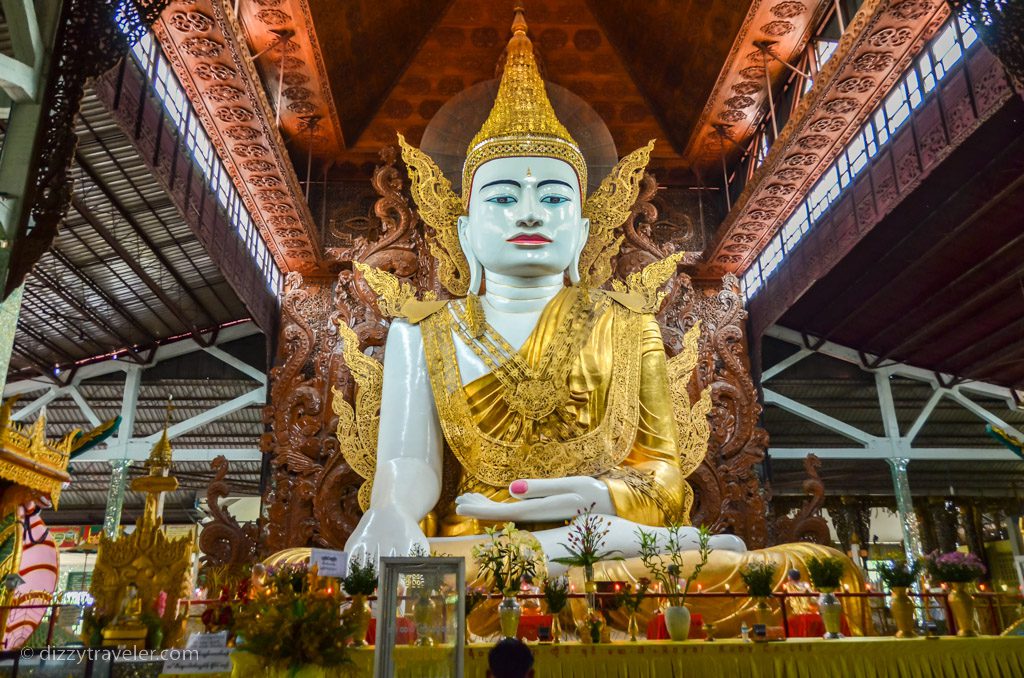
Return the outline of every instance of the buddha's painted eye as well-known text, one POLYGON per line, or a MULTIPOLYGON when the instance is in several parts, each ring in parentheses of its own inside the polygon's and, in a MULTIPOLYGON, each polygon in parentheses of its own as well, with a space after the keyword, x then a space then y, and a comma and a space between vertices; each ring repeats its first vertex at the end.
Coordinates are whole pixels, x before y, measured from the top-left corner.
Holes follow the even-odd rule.
POLYGON ((514 204, 517 202, 516 197, 509 195, 499 195, 490 198, 485 201, 487 202, 494 203, 503 205, 514 204))
POLYGON ((563 196, 557 195, 548 195, 541 198, 540 202, 543 203, 555 205, 558 205, 569 201, 569 198, 563 196))

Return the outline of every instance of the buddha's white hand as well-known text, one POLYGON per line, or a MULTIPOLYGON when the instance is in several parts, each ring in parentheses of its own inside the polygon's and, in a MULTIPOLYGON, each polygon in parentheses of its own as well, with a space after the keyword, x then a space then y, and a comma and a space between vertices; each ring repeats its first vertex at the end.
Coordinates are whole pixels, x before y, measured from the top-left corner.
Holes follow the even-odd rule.
POLYGON ((385 506, 377 508, 370 508, 362 517, 347 542, 345 548, 350 558, 362 560, 370 559, 375 562, 382 556, 408 556, 415 546, 420 546, 425 554, 430 554, 430 546, 418 522, 406 513, 393 506, 385 506))
POLYGON ((550 521, 571 519, 580 511, 593 505, 595 514, 616 515, 606 484, 596 479, 584 476, 572 476, 558 479, 523 479, 514 481, 509 488, 510 494, 521 501, 513 502, 496 502, 480 494, 472 493, 460 495, 456 500, 456 511, 458 515, 488 520, 529 521, 550 521))

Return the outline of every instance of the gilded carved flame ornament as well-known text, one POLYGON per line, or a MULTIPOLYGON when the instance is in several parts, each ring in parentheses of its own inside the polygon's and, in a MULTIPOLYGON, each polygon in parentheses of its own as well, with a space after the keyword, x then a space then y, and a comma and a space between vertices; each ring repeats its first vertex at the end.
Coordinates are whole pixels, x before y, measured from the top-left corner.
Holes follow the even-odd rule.
MULTIPOLYGON (((343 357, 356 383, 354 405, 349 403, 340 390, 332 387, 332 405, 334 413, 338 416, 337 435, 341 452, 348 465, 365 480, 358 492, 359 507, 364 511, 368 509, 373 478, 376 466, 376 451, 383 380, 383 368, 382 363, 360 351, 358 336, 343 320, 337 325, 342 344, 343 357)), ((372 280, 383 281, 392 290, 398 287, 398 280, 386 272, 364 266, 377 274, 372 280)), ((393 297, 390 302, 381 303, 381 307, 396 308, 397 299, 393 297)))

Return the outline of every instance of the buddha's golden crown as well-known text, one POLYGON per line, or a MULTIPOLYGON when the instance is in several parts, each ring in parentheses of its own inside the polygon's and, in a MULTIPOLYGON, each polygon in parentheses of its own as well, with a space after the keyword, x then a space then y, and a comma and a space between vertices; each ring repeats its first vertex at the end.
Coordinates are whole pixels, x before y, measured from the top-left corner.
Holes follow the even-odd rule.
POLYGON ((483 125, 469 145, 463 171, 463 202, 468 205, 473 176, 478 168, 486 162, 497 158, 518 157, 547 157, 563 160, 575 169, 579 180, 581 195, 585 194, 587 183, 586 161, 578 145, 557 117, 549 100, 534 57, 533 46, 527 35, 524 7, 517 5, 512 26, 513 35, 507 46, 505 65, 494 105, 483 125))

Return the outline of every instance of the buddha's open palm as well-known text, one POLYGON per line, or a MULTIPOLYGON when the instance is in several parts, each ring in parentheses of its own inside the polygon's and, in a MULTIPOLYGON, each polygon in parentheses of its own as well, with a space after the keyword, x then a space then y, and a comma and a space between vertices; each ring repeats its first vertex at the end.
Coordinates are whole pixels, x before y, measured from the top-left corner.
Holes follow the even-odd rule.
POLYGON ((477 493, 461 494, 456 500, 456 511, 458 515, 486 520, 503 521, 555 521, 572 519, 578 511, 586 509, 593 505, 596 513, 608 515, 616 515, 607 486, 601 481, 587 476, 572 476, 558 479, 523 479, 514 481, 509 487, 510 494, 520 501, 508 502, 497 502, 477 493))

